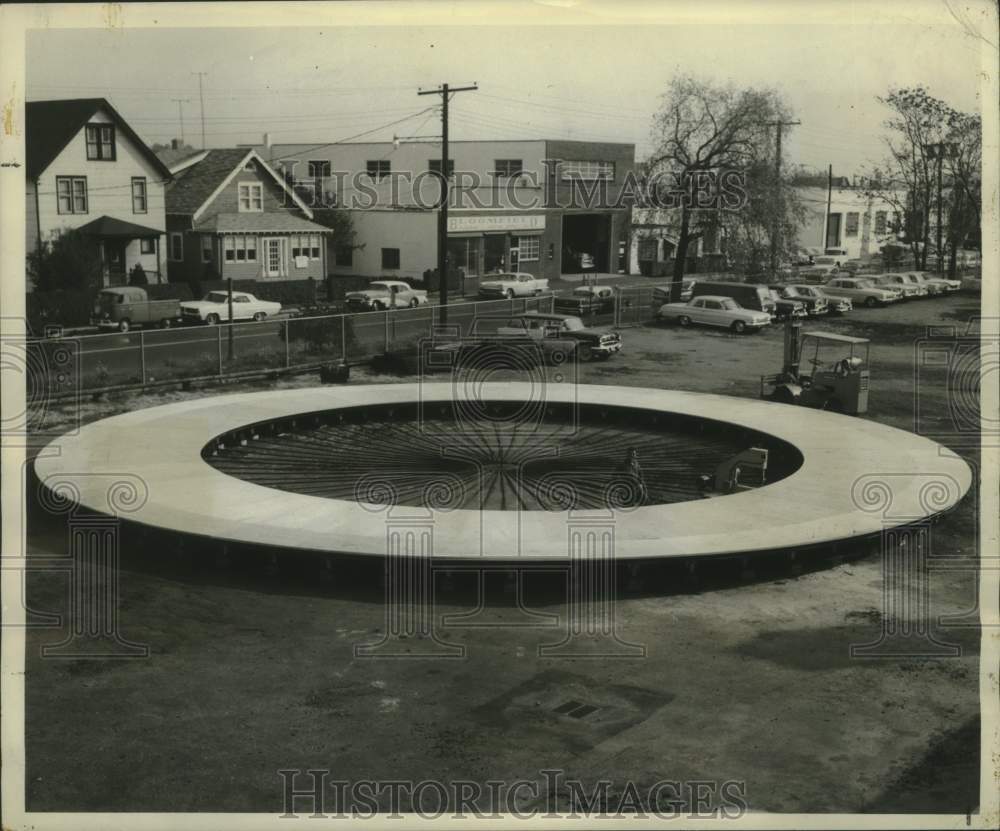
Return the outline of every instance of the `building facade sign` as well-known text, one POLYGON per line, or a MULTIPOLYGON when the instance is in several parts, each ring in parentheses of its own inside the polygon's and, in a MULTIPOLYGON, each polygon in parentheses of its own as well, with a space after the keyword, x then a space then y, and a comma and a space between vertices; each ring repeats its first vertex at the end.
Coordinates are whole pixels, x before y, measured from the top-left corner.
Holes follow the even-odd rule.
POLYGON ((448 231, 453 233, 522 231, 527 230, 545 230, 545 214, 530 215, 506 214, 499 215, 448 216, 448 231))

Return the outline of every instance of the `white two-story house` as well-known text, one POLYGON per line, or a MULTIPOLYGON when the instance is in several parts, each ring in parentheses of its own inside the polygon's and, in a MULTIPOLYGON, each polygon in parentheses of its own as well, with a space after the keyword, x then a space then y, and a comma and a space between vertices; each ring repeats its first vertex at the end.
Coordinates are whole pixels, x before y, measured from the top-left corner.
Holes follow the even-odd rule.
POLYGON ((28 252, 50 242, 66 229, 77 229, 95 239, 103 256, 105 285, 126 284, 131 269, 140 262, 150 283, 166 282, 165 253, 165 186, 170 177, 169 170, 104 98, 26 102, 26 216, 28 252))

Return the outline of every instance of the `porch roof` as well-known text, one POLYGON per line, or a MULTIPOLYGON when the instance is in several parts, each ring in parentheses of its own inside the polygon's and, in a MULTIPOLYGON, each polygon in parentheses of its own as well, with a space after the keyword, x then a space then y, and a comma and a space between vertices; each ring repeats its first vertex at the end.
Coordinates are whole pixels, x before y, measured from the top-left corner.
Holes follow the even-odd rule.
POLYGON ((263 213, 217 213, 192 226, 194 231, 208 233, 303 233, 333 233, 332 229, 287 212, 267 212, 263 213))
POLYGON ((82 226, 78 230, 87 235, 104 238, 133 239, 139 239, 157 237, 165 233, 164 231, 151 228, 104 215, 82 226))

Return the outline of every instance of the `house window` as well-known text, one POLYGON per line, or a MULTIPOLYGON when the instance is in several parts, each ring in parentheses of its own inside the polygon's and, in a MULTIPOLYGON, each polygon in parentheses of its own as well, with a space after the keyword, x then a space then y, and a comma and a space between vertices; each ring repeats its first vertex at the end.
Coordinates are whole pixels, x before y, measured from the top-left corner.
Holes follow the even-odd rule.
POLYGON ((523 171, 523 160, 519 159, 496 159, 494 165, 494 176, 497 178, 508 178, 520 175, 523 171))
POLYGON ((201 259, 202 263, 209 263, 212 261, 213 249, 213 243, 212 236, 204 233, 201 237, 201 259))
POLYGON ((303 239, 298 235, 292 235, 290 239, 291 251, 291 255, 293 259, 304 255, 302 244, 299 240, 303 239))
POLYGON ((140 239, 140 254, 156 254, 155 240, 151 238, 140 239))
MULTIPOLYGON (((428 168, 430 172, 435 174, 440 175, 442 168, 440 159, 432 159, 428 161, 428 168)), ((454 177, 455 169, 454 164, 454 160, 449 159, 447 168, 449 177, 454 177)))
POLYGON ((615 167, 613 162, 582 160, 574 160, 561 162, 561 180, 614 180, 615 167))
POLYGON ((133 213, 144 214, 148 212, 147 187, 147 183, 145 177, 133 177, 131 181, 132 183, 132 207, 133 213))
POLYGON ((318 235, 310 235, 309 240, 309 255, 312 260, 319 260, 321 257, 321 236, 317 234, 318 235))
POLYGON ((238 208, 240 212, 263 212, 263 185, 259 183, 240 183, 238 186, 238 208))
POLYGON ((63 214, 88 214, 88 194, 86 177, 56 177, 58 213, 63 214))
POLYGON ((400 249, 396 248, 382 248, 381 253, 382 269, 400 269, 400 249))
POLYGON ((886 233, 887 217, 886 211, 876 211, 875 214, 874 233, 878 235, 883 235, 886 233))
POLYGON ((530 237, 518 237, 519 262, 539 261, 539 238, 535 236, 530 237))
POLYGON ((179 232, 172 232, 170 235, 169 256, 172 261, 184 261, 183 233, 179 232))
POLYGON ((86 132, 87 160, 114 161, 116 157, 115 146, 115 129, 113 125, 87 125, 86 132))
POLYGON ((387 160, 369 160, 366 164, 367 175, 374 181, 378 181, 389 176, 391 171, 391 162, 387 160))
POLYGON ((860 214, 856 212, 850 212, 846 214, 845 237, 854 237, 858 235, 860 214))
POLYGON ((350 246, 336 246, 334 253, 335 265, 340 266, 353 266, 353 248, 350 246))
POLYGON ((257 262, 257 238, 253 236, 238 236, 224 236, 223 241, 223 255, 225 262, 257 262))
POLYGON ((331 176, 331 164, 329 160, 310 160, 308 163, 308 176, 311 178, 327 178, 331 176))

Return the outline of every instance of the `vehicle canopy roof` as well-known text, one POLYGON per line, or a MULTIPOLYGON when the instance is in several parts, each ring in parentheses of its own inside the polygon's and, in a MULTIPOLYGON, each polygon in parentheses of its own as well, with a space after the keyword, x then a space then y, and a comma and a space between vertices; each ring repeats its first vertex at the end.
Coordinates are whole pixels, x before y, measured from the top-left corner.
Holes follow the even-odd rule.
POLYGON ((146 290, 139 286, 113 286, 100 289, 100 294, 120 295, 138 299, 145 299, 147 295, 146 290))
POLYGON ((802 338, 813 338, 819 340, 824 340, 834 342, 846 343, 854 345, 869 344, 869 339, 850 336, 833 333, 823 332, 811 331, 802 333, 802 338))

